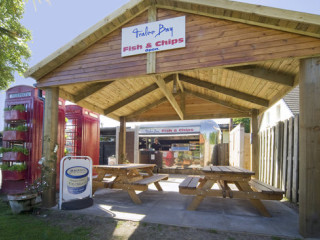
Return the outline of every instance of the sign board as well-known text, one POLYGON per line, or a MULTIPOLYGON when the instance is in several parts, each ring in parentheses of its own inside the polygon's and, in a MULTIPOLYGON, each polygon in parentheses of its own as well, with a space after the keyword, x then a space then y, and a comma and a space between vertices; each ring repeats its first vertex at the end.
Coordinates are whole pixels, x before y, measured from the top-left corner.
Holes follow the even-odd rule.
POLYGON ((164 127, 146 128, 140 128, 139 133, 139 134, 144 135, 157 134, 161 135, 162 134, 187 134, 196 133, 200 133, 200 126, 190 126, 186 127, 164 127))
POLYGON ((185 16, 174 18, 165 20, 147 23, 147 24, 138 25, 126 28, 122 28, 122 45, 121 56, 123 57, 140 54, 179 48, 185 47, 185 16))
POLYGON ((59 209, 63 209, 62 205, 66 202, 71 202, 75 200, 80 200, 85 199, 92 198, 92 159, 87 156, 66 156, 61 160, 60 165, 60 184, 59 205, 59 209))
POLYGON ((31 92, 24 92, 20 93, 15 93, 9 94, 9 98, 12 99, 10 98, 15 98, 30 97, 31 96, 31 92))

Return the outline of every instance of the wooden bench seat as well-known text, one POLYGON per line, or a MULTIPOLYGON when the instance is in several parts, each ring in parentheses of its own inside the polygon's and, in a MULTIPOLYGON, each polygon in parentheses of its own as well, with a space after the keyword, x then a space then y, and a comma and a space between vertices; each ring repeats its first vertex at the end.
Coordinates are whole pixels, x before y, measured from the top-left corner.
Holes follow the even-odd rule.
POLYGON ((280 195, 284 194, 284 191, 280 189, 274 187, 270 185, 260 181, 256 179, 252 179, 249 181, 249 185, 253 188, 254 191, 263 193, 274 194, 280 194, 280 195))
POLYGON ((199 176, 188 176, 184 181, 179 184, 179 188, 189 188, 196 189, 198 185, 198 184, 202 178, 199 176))
POLYGON ((145 177, 142 179, 131 183, 134 185, 148 185, 153 183, 158 182, 162 180, 167 180, 168 178, 168 174, 155 174, 157 175, 153 175, 149 177, 145 177))
POLYGON ((188 176, 184 181, 179 184, 179 192, 182 194, 195 195, 197 188, 199 184, 204 179, 199 176, 188 176))

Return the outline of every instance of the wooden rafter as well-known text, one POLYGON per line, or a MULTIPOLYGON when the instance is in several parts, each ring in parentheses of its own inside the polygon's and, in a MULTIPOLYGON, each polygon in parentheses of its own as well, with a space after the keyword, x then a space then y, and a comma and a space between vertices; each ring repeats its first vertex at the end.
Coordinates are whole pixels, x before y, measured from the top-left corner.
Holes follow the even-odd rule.
POLYGON ((73 95, 76 97, 74 98, 75 102, 76 103, 77 103, 93 95, 101 90, 105 87, 112 83, 114 81, 110 81, 108 82, 96 83, 86 87, 82 90, 73 95))
MULTIPOLYGON (((130 96, 105 109, 104 112, 105 115, 109 114, 134 101, 155 90, 159 88, 157 84, 155 83, 151 85, 130 96)), ((172 81, 172 76, 169 76, 164 79, 165 83, 172 81)))
POLYGON ((154 80, 168 100, 182 121, 184 118, 183 113, 179 105, 173 95, 168 89, 166 86, 166 83, 164 79, 160 76, 156 76, 155 75, 154 80))
MULTIPOLYGON (((147 74, 151 74, 156 72, 156 52, 150 52, 148 53, 147 54, 147 70, 146 68, 147 74)), ((150 6, 148 10, 148 22, 153 22, 157 21, 157 9, 154 1, 150 1, 150 6)))
POLYGON ((185 112, 185 107, 186 109, 185 102, 186 93, 181 91, 180 96, 180 107, 182 112, 184 116, 186 115, 185 112))
MULTIPOLYGON (((78 103, 79 106, 89 109, 97 113, 104 115, 104 113, 103 109, 96 106, 84 100, 78 103)), ((73 102, 75 102, 75 97, 74 95, 69 93, 65 91, 60 88, 59 91, 59 96, 64 99, 73 102)), ((108 114, 107 116, 115 120, 118 120, 119 122, 119 116, 118 116, 114 114, 108 114)))
POLYGON ((249 65, 251 66, 245 66, 226 68, 229 70, 235 71, 242 74, 248 75, 253 77, 280 84, 291 87, 294 86, 295 76, 279 72, 272 71, 267 69, 255 66, 249 65))
POLYGON ((127 116, 127 118, 132 118, 136 116, 138 116, 143 113, 167 101, 167 99, 168 98, 164 97, 160 99, 136 111, 127 116))
POLYGON ((188 89, 185 89, 186 94, 187 93, 195 96, 209 101, 215 103, 222 105, 226 107, 231 108, 238 111, 248 113, 252 110, 236 104, 235 104, 219 99, 214 97, 199 93, 199 92, 192 91, 188 89))
POLYGON ((184 92, 184 88, 182 83, 179 78, 179 74, 176 74, 175 77, 181 91, 182 92, 184 92))
POLYGON ((310 36, 317 37, 319 38, 319 33, 308 31, 308 28, 301 28, 295 27, 296 25, 292 24, 284 25, 276 23, 279 18, 289 22, 298 22, 301 24, 312 25, 316 27, 319 25, 319 16, 317 15, 304 13, 281 9, 274 8, 258 5, 242 3, 234 1, 217 0, 215 1, 203 0, 173 1, 163 0, 157 0, 157 7, 160 8, 184 12, 218 18, 250 24, 258 26, 276 29, 310 36), (252 16, 260 16, 264 18, 263 20, 252 16), (248 15, 251 17, 244 17, 244 15, 248 15), (222 9, 219 11, 216 9, 222 9))
MULTIPOLYGON (((206 119, 221 118, 235 118, 250 117, 250 116, 248 113, 240 112, 237 113, 218 113, 208 114, 200 115, 202 114, 196 115, 198 114, 189 115, 185 115, 184 120, 206 119)), ((151 116, 149 117, 145 117, 142 119, 139 118, 139 116, 134 116, 126 118, 127 122, 144 121, 165 121, 176 120, 180 120, 179 116, 160 116, 155 117, 151 116)))
POLYGON ((91 27, 71 41, 50 55, 34 66, 29 69, 24 73, 26 78, 30 76, 36 79, 40 79, 47 74, 84 50, 102 38, 125 24, 139 15, 145 11, 149 5, 149 1, 143 0, 132 0, 91 27))
MULTIPOLYGON (((169 100, 165 97, 164 97, 160 99, 134 112, 127 116, 125 117, 129 119, 132 118, 136 117, 145 112, 157 106, 158 106, 163 103, 168 101, 169 100)), ((175 94, 172 95, 176 96, 181 93, 180 92, 180 91, 175 94)))
POLYGON ((206 88, 209 90, 215 91, 223 94, 250 102, 259 105, 266 107, 269 106, 269 100, 265 99, 252 95, 232 89, 208 82, 195 78, 179 74, 179 79, 184 82, 195 85, 196 86, 206 88))

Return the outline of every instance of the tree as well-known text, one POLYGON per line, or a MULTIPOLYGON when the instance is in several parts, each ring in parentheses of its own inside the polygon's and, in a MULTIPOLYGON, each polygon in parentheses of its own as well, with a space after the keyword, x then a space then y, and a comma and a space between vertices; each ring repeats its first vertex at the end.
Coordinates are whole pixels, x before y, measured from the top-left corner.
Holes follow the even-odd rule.
POLYGON ((250 133, 250 118, 233 118, 233 122, 234 124, 238 124, 242 123, 242 125, 243 125, 245 129, 245 133, 250 133))
POLYGON ((17 72, 21 75, 27 70, 28 66, 26 60, 31 56, 31 52, 27 44, 27 42, 31 40, 31 32, 21 25, 20 20, 23 18, 24 8, 26 1, 22 0, 0 0, 0 90, 4 90, 7 89, 10 83, 14 82, 14 73, 17 72))

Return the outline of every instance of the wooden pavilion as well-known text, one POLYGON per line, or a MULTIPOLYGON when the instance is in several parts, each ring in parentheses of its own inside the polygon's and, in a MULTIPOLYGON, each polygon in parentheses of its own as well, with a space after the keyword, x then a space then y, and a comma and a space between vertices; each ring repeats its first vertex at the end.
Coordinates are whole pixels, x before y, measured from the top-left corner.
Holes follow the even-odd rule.
MULTIPOLYGON (((44 155, 48 164, 54 168, 54 152, 57 136, 57 122, 58 96, 118 121, 121 125, 119 156, 125 152, 125 122, 140 121, 217 118, 226 117, 252 117, 252 170, 258 174, 259 155, 258 136, 258 116, 298 84, 300 85, 300 178, 300 231, 303 236, 320 236, 320 102, 317 98, 320 94, 320 16, 224 0, 132 0, 27 71, 25 76, 36 79, 38 87, 46 90, 44 146, 44 155), (172 18, 185 16, 186 40, 186 47, 165 51, 153 52, 121 58, 121 28, 172 18)), ((55 205, 54 189, 45 196, 47 205, 55 205)))

